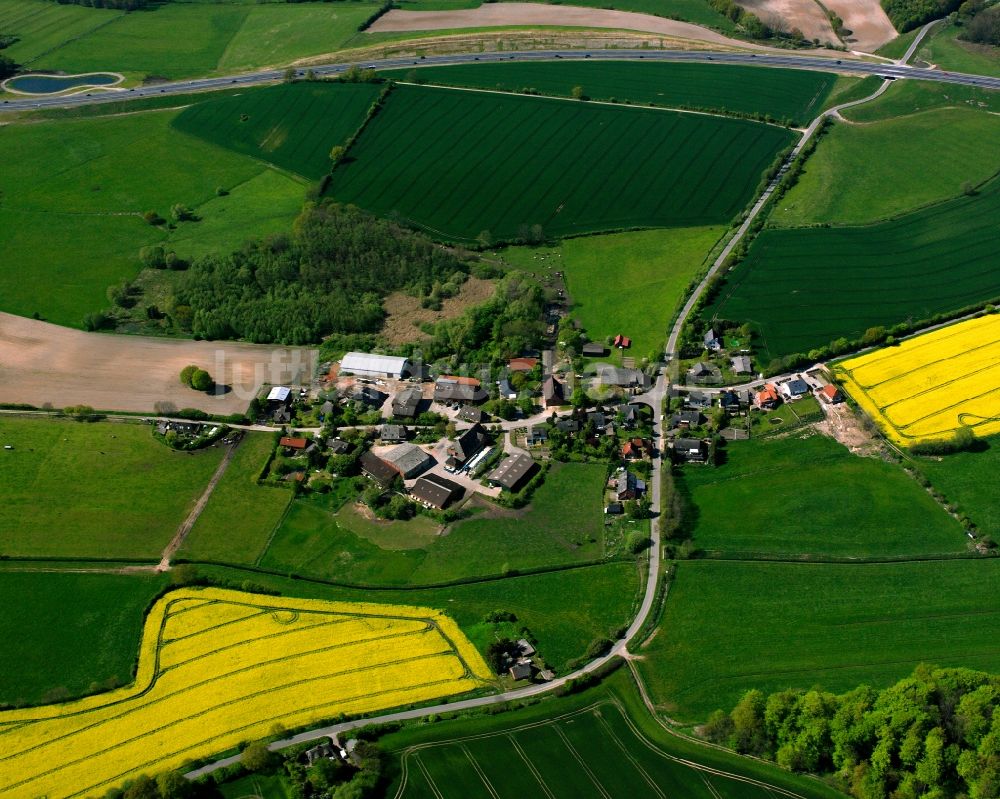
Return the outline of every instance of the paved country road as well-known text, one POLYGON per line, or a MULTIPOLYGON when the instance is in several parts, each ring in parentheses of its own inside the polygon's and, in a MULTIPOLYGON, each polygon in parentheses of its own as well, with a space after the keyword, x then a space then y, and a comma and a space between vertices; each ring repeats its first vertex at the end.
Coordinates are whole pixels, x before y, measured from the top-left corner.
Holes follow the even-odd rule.
MULTIPOLYGON (((900 63, 879 63, 860 60, 846 55, 842 58, 789 54, 658 50, 540 50, 518 52, 439 55, 422 58, 400 57, 367 62, 363 66, 383 69, 475 63, 529 62, 558 60, 639 61, 736 64, 794 68, 818 71, 835 71, 864 76, 875 75, 890 79, 909 78, 1000 90, 1000 77, 994 77, 913 67, 900 63)), ((278 82, 283 79, 284 70, 265 70, 251 73, 173 82, 131 89, 57 97, 42 96, 6 101, 0 106, 0 111, 80 106, 164 95, 174 95, 239 86, 252 86, 278 82)), ((328 64, 310 67, 318 77, 333 77, 348 69, 349 64, 328 64)), ((297 73, 305 76, 305 67, 297 73)))

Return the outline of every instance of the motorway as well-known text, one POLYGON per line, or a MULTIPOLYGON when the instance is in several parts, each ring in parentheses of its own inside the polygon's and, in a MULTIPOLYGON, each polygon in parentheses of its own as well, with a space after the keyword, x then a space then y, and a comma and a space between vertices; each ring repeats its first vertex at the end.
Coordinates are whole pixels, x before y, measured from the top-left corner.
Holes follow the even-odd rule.
MULTIPOLYGON (((747 53, 673 50, 539 50, 534 51, 441 55, 420 58, 400 57, 366 62, 362 66, 380 69, 449 65, 475 63, 526 62, 559 60, 638 61, 735 64, 823 71, 835 71, 862 76, 874 75, 889 79, 914 79, 1000 90, 1000 78, 909 66, 904 63, 875 63, 848 57, 839 58, 777 53, 747 53)), ((255 86, 283 81, 284 71, 273 69, 235 75, 172 82, 134 88, 56 97, 33 96, 3 102, 0 112, 42 108, 71 107, 166 95, 179 95, 193 92, 217 90, 239 86, 255 86)), ((309 67, 319 77, 334 77, 348 69, 349 65, 342 63, 309 67)), ((297 74, 302 78, 307 72, 303 67, 297 74)))

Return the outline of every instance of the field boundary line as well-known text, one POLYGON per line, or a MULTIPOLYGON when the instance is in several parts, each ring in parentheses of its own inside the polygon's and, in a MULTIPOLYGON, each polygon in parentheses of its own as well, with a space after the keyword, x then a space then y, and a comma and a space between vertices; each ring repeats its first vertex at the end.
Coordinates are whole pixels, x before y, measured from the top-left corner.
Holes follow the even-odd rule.
POLYGON ((591 780, 595 787, 605 799, 612 799, 612 797, 597 778, 584 759, 572 744, 561 728, 557 723, 550 725, 562 741, 564 745, 571 755, 579 764, 581 768, 591 780))
POLYGON ((416 754, 415 758, 417 762, 418 766, 426 780, 429 787, 437 799, 445 799, 432 776, 423 761, 416 754))
POLYGON ((593 713, 598 719, 600 725, 608 736, 621 751, 625 757, 661 799, 666 799, 666 796, 649 774, 632 754, 628 750, 604 718, 600 711, 593 713))
POLYGON ((494 799, 500 799, 499 795, 476 759, 463 742, 459 747, 468 760, 473 769, 483 782, 485 788, 494 799))

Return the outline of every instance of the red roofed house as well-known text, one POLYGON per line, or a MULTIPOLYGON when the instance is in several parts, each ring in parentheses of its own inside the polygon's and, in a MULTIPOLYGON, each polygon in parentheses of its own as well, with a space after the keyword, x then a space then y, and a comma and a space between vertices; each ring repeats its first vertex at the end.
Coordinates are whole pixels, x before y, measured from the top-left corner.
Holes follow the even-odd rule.
POLYGON ((438 380, 446 381, 462 385, 467 385, 479 388, 481 384, 478 379, 470 377, 454 376, 450 376, 442 375, 438 380))
POLYGON ((514 358, 509 361, 508 367, 511 372, 529 372, 535 367, 538 362, 538 358, 518 357, 519 358, 514 358))
POLYGON ((819 392, 821 398, 829 404, 836 404, 843 401, 843 396, 837 387, 833 385, 826 385, 819 392))
POLYGON ((755 405, 760 409, 773 409, 779 405, 781 401, 780 396, 776 388, 773 384, 769 383, 765 385, 764 389, 756 394, 754 400, 755 405))
POLYGON ((649 443, 640 438, 634 438, 629 440, 623 445, 622 452, 623 459, 638 459, 643 457, 650 449, 649 443))
POLYGON ((294 450, 303 450, 307 448, 310 442, 305 438, 299 437, 281 437, 279 440, 279 446, 294 450))
POLYGON ((622 344, 623 337, 621 334, 617 334, 613 341, 613 347, 620 347, 622 344))
POLYGON ((631 339, 628 337, 622 336, 620 345, 622 349, 627 349, 631 347, 631 339))

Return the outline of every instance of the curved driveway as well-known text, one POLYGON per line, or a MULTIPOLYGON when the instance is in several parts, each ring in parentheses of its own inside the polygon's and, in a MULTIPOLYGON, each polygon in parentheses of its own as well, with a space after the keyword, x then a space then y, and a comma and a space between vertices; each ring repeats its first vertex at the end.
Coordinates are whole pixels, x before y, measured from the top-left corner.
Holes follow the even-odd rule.
MULTIPOLYGON (((790 54, 654 50, 540 50, 519 52, 440 55, 419 59, 399 57, 367 62, 363 66, 384 69, 476 63, 523 62, 560 60, 637 61, 737 64, 843 72, 861 76, 875 75, 893 79, 909 78, 1000 90, 1000 78, 914 67, 896 63, 887 64, 863 61, 848 57, 837 59, 826 57, 790 54)), ((21 110, 38 108, 69 107, 164 95, 176 95, 200 91, 224 89, 233 86, 252 86, 278 82, 283 79, 284 70, 264 70, 236 75, 181 81, 97 94, 88 93, 62 97, 36 97, 29 99, 4 101, 0 110, 21 110)), ((310 67, 316 75, 322 77, 337 76, 348 68, 349 64, 329 64, 310 67)), ((305 68, 299 70, 298 75, 305 76, 305 68)))

